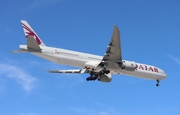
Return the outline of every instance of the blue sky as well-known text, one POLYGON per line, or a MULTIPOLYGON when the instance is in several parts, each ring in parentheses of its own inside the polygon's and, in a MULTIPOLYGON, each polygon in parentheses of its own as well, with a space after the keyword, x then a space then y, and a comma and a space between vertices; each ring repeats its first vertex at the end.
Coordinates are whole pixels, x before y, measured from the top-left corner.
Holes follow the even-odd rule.
POLYGON ((180 93, 179 89, 180 85, 180 44, 180 12, 180 0, 153 0, 149 1, 141 0, 128 0, 124 1, 116 0, 52 0, 36 0, 27 1, 21 0, 17 1, 9 0, 1 0, 0 9, 0 86, 0 115, 90 115, 160 115, 180 115, 180 93), (73 75, 49 74, 44 70, 53 69, 70 69, 74 67, 55 64, 35 56, 27 53, 21 54, 12 54, 9 52, 19 48, 19 44, 26 44, 26 40, 19 20, 27 20, 32 27, 41 38, 46 45, 95 54, 99 55, 103 55, 110 40, 113 29, 113 24, 115 24, 120 28, 121 32, 123 59, 136 61, 142 63, 151 64, 161 68, 168 74, 168 78, 160 82, 160 87, 155 86, 155 81, 120 75, 114 75, 111 83, 93 82, 88 82, 85 80, 88 75, 73 75))

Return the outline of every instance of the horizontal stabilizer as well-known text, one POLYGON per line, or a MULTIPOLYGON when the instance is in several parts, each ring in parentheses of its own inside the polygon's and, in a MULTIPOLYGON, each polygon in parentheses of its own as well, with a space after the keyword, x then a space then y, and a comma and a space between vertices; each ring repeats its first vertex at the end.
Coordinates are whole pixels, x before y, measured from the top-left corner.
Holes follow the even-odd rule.
POLYGON ((49 73, 63 73, 74 74, 78 74, 89 73, 89 71, 85 69, 79 69, 77 70, 48 70, 49 73))
POLYGON ((28 50, 37 51, 41 51, 41 49, 38 44, 35 40, 36 39, 32 36, 28 36, 27 42, 27 46, 28 50))
POLYGON ((21 49, 19 50, 14 50, 10 52, 12 53, 23 53, 28 51, 26 50, 21 49))

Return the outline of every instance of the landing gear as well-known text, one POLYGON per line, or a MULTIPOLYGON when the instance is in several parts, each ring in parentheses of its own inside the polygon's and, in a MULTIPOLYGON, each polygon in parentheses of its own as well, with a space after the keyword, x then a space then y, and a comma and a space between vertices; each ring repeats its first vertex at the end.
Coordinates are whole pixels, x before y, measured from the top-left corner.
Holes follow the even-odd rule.
POLYGON ((110 70, 106 70, 105 68, 99 73, 104 74, 109 74, 110 72, 110 70))
POLYGON ((104 68, 103 69, 103 70, 100 71, 99 74, 109 74, 110 72, 110 70, 107 70, 106 64, 104 62, 99 65, 104 68))
POLYGON ((157 86, 161 85, 158 83, 161 81, 157 80, 156 79, 157 83, 156 86, 157 86))
POLYGON ((96 73, 96 72, 91 71, 90 73, 90 77, 86 78, 87 81, 95 81, 97 78, 99 80, 98 76, 104 74, 109 74, 110 72, 110 70, 106 70, 106 68, 105 68, 99 72, 96 73))
POLYGON ((92 71, 90 73, 90 77, 86 78, 87 81, 93 81, 97 79, 97 75, 92 71))
POLYGON ((93 75, 94 76, 91 76, 85 79, 88 81, 94 81, 98 78, 97 77, 93 75))

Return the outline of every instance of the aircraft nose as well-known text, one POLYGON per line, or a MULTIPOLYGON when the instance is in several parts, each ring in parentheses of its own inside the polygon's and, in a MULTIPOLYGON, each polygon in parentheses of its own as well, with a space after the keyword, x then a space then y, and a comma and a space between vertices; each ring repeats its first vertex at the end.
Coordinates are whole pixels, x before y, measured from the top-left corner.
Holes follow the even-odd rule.
POLYGON ((163 73, 165 78, 167 78, 168 77, 166 73, 165 72, 163 73))
POLYGON ((160 69, 160 73, 163 75, 164 79, 168 77, 165 71, 161 70, 160 69))

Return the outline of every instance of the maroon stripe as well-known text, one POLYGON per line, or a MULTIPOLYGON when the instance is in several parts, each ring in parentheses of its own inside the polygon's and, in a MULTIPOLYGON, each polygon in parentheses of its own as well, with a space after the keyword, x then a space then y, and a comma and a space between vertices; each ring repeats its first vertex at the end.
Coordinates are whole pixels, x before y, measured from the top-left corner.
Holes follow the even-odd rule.
POLYGON ((26 31, 27 36, 26 34, 26 38, 28 38, 28 36, 35 36, 36 37, 36 41, 38 44, 39 46, 41 43, 41 42, 37 35, 32 31, 29 27, 22 23, 22 27, 28 31, 27 33, 26 31))

